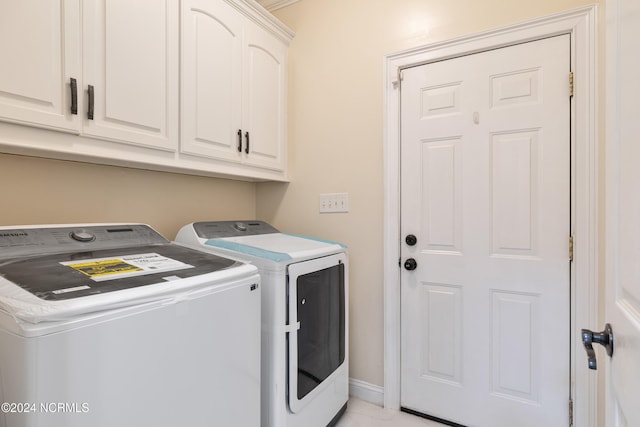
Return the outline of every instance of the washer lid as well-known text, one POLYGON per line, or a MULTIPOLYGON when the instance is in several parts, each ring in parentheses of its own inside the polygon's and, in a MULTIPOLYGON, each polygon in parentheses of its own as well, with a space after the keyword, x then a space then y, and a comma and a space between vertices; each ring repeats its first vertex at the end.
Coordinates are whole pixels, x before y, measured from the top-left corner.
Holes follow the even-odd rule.
POLYGON ((0 230, 2 255, 11 255, 0 260, 0 310, 7 312, 17 319, 35 323, 42 321, 61 320, 88 313, 161 300, 169 303, 173 300, 187 298, 189 294, 214 286, 222 285, 257 274, 257 268, 236 261, 169 243, 148 226, 118 228, 115 234, 103 235, 104 227, 85 226, 77 234, 68 227, 59 226, 45 229, 24 229, 0 230), (122 248, 116 243, 121 239, 122 248))
POLYGON ((282 233, 272 233, 268 234, 212 239, 207 240, 203 243, 208 246, 223 248, 228 250, 278 262, 321 256, 341 250, 345 249, 344 245, 335 242, 308 237, 282 233))
POLYGON ((167 281, 193 277, 229 268, 237 263, 233 260, 167 243, 158 245, 138 246, 129 248, 67 253, 21 258, 0 262, 0 276, 42 300, 58 301, 114 292, 137 287, 148 286, 167 281))

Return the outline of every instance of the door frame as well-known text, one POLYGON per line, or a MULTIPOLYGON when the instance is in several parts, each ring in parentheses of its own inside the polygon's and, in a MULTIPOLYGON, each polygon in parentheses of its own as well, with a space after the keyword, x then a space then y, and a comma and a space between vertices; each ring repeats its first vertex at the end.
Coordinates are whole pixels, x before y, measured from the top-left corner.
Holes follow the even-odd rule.
POLYGON ((400 268, 400 108, 399 71, 405 68, 562 34, 571 34, 571 69, 574 73, 574 96, 571 105, 571 225, 574 238, 574 260, 571 264, 571 391, 573 402, 573 425, 595 427, 598 419, 597 393, 598 389, 597 376, 588 371, 579 331, 581 325, 597 324, 598 302, 598 138, 596 22, 597 6, 593 5, 480 33, 435 43, 385 56, 384 71, 384 238, 384 407, 396 409, 400 408, 400 268))

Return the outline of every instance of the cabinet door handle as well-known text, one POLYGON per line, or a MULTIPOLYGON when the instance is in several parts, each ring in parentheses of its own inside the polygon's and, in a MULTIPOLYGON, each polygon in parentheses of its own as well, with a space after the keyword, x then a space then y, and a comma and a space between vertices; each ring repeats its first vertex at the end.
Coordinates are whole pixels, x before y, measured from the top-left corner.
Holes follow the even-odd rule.
POLYGON ((250 138, 248 130, 245 134, 246 142, 245 153, 248 154, 249 154, 250 150, 250 138))
POLYGON ((77 115, 78 113, 77 84, 77 80, 74 78, 70 78, 71 100, 71 102, 70 111, 72 115, 77 115))
POLYGON ((94 86, 90 85, 88 85, 88 106, 87 117, 90 121, 94 119, 94 86))
POLYGON ((238 152, 242 152, 242 131, 240 128, 237 133, 238 139, 238 143, 237 148, 238 152))

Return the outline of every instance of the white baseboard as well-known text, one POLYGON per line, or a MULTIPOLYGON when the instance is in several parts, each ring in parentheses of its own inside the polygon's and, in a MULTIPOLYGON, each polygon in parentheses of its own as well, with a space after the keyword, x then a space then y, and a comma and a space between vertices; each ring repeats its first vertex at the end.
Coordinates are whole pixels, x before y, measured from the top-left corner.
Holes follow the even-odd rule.
POLYGON ((384 388, 380 386, 374 385, 357 379, 349 378, 349 392, 350 396, 381 406, 384 404, 384 388))

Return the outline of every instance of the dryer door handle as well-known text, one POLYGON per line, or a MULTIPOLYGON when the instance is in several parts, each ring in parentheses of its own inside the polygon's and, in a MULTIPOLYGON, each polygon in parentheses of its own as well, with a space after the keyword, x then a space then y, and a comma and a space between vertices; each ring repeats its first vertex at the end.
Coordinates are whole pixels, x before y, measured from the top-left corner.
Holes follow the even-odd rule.
POLYGON ((301 325, 299 321, 293 324, 289 324, 285 325, 285 329, 284 327, 286 333, 297 332, 299 329, 300 331, 301 325))

